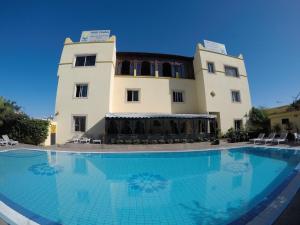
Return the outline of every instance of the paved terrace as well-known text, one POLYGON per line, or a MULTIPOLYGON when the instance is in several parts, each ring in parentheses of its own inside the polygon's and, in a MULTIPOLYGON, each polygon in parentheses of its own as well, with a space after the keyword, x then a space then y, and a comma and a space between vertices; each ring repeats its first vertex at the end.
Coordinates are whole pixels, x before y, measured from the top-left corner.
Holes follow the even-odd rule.
MULTIPOLYGON (((91 144, 73 144, 69 143, 64 145, 50 146, 49 147, 20 144, 17 146, 4 146, 0 147, 0 151, 3 150, 19 148, 40 149, 63 151, 93 152, 129 152, 127 151, 135 152, 152 151, 154 152, 169 151, 195 150, 221 148, 226 148, 244 146, 249 146, 253 145, 246 142, 232 143, 228 143, 222 140, 219 145, 211 145, 210 142, 190 143, 164 144, 152 144, 144 145, 140 144, 130 145, 122 144, 124 145, 91 144)), ((286 202, 281 204, 282 198, 289 199, 293 198, 287 207, 283 212, 276 220, 273 224, 276 225, 283 225, 287 224, 292 225, 300 225, 300 192, 298 188, 300 179, 300 175, 298 175, 298 179, 290 183, 287 188, 285 188, 271 204, 248 224, 259 224, 263 225, 270 224, 270 220, 274 221, 278 214, 278 208, 285 207, 286 202)), ((285 148, 287 147, 300 149, 300 144, 282 144, 278 147, 285 148)), ((4 221, 0 219, 0 225, 7 225, 4 221)), ((263 146, 278 146, 270 144, 271 145, 260 145, 263 146)))
MULTIPOLYGON (((119 144, 77 144, 69 143, 62 145, 46 146, 48 147, 41 146, 37 146, 24 144, 20 144, 17 146, 0 146, 0 151, 3 150, 19 148, 44 149, 48 150, 67 151, 90 152, 134 152, 153 151, 153 152, 168 151, 196 150, 206 149, 223 148, 245 146, 252 146, 254 145, 247 142, 229 143, 223 140, 221 140, 219 145, 213 145, 209 142, 184 143, 164 144, 119 144)), ((296 144, 281 144, 278 146, 283 148, 285 147, 300 148, 300 143, 296 144)), ((263 146, 277 146, 279 145, 267 144, 269 145, 260 145, 263 146)))

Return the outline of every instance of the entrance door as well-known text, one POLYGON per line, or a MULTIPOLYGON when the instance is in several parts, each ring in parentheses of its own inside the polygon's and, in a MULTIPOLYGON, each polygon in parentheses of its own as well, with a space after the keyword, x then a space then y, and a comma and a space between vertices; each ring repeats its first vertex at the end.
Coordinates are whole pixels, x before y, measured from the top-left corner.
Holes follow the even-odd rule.
POLYGON ((50 143, 51 145, 55 145, 56 143, 56 125, 55 124, 51 124, 51 128, 50 143))

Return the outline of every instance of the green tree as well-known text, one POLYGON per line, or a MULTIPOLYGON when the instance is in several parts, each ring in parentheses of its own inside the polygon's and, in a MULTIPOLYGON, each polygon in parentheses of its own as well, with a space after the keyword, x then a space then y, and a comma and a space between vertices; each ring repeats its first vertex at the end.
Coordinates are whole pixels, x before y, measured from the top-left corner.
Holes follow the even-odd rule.
POLYGON ((46 140, 48 133, 49 121, 30 118, 30 117, 21 111, 21 107, 16 104, 16 102, 11 101, 4 98, 0 96, 0 135, 6 134, 10 136, 9 137, 19 141, 19 142, 38 145, 46 140))
POLYGON ((249 113, 249 118, 246 125, 246 128, 248 132, 257 134, 258 133, 262 132, 266 133, 269 132, 270 126, 270 122, 268 117, 266 113, 262 108, 258 108, 252 107, 252 108, 249 113))
POLYGON ((19 107, 16 103, 16 102, 11 101, 7 100, 1 96, 0 97, 0 129, 4 122, 4 120, 5 120, 13 115, 13 114, 20 113, 21 107, 19 107))

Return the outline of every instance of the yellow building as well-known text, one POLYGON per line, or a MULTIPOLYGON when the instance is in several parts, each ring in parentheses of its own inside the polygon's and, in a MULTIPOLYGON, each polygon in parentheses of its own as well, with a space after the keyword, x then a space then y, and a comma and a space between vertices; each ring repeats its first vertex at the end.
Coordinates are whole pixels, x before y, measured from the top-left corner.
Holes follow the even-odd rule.
POLYGON ((291 106, 287 105, 284 106, 267 109, 266 108, 266 112, 270 120, 271 129, 272 129, 276 126, 278 126, 282 129, 284 130, 288 129, 292 129, 293 132, 299 132, 300 130, 300 110, 293 109, 291 106))
POLYGON ((103 41, 81 42, 73 42, 70 38, 66 38, 58 69, 58 81, 55 114, 55 120, 57 124, 57 143, 64 143, 76 135, 81 135, 85 134, 96 138, 101 135, 121 133, 131 133, 148 131, 152 134, 163 132, 169 134, 184 132, 189 133, 214 132, 215 128, 211 122, 217 117, 218 127, 224 133, 231 127, 240 128, 245 122, 245 116, 251 108, 251 103, 247 75, 242 54, 236 57, 214 51, 197 43, 194 57, 190 57, 166 54, 127 52, 117 52, 115 35, 108 39, 103 41), (139 120, 131 123, 132 119, 139 120), (162 132, 161 126, 166 127, 162 132))

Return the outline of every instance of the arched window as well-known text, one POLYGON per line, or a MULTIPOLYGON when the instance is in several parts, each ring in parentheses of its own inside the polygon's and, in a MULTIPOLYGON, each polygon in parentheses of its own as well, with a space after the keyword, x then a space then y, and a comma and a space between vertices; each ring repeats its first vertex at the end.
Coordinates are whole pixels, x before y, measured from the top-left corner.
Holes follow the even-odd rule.
POLYGON ((121 128, 121 133, 124 134, 132 134, 132 130, 130 124, 130 122, 126 120, 124 121, 122 121, 121 128))
POLYGON ((187 128, 186 130, 187 126, 186 121, 181 121, 180 128, 180 133, 182 134, 186 134, 187 132, 187 128))
POLYGON ((177 123, 175 121, 171 120, 170 123, 171 133, 174 134, 178 134, 179 133, 177 123))
POLYGON ((162 71, 163 69, 162 73, 163 71, 163 76, 166 77, 172 77, 172 71, 171 64, 169 63, 163 63, 162 68, 163 66, 162 71))
POLYGON ((108 134, 118 134, 118 128, 116 123, 113 119, 112 121, 110 121, 108 129, 108 134))
POLYGON ((122 75, 130 75, 130 61, 126 60, 125 59, 122 63, 121 72, 122 75))
POLYGON ((141 75, 151 75, 151 66, 149 62, 145 61, 143 61, 141 65, 141 75))
POLYGON ((144 134, 145 132, 145 130, 144 123, 140 121, 137 121, 135 124, 135 128, 134 133, 137 134, 144 134))
POLYGON ((162 125, 161 121, 157 120, 153 120, 155 121, 152 121, 152 124, 151 129, 152 127, 152 133, 155 134, 159 134, 163 133, 162 130, 162 125))

